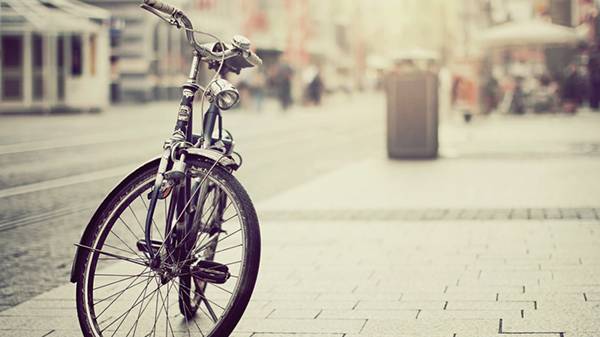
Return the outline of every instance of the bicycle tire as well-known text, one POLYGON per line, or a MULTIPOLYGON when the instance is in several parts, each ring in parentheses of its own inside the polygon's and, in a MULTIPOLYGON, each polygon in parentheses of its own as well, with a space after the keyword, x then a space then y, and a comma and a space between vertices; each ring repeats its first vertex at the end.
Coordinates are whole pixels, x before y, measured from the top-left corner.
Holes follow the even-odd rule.
MULTIPOLYGON (((102 249, 107 236, 112 232, 123 211, 137 198, 145 191, 143 186, 152 186, 159 164, 147 166, 144 170, 127 177, 115 193, 111 193, 112 198, 103 202, 101 208, 97 212, 98 216, 87 226, 91 226, 82 239, 82 245, 93 249, 84 249, 82 253, 82 267, 76 276, 76 299, 79 322, 84 336, 89 337, 97 337, 104 336, 95 313, 93 297, 94 290, 94 277, 96 273, 96 265, 103 255, 99 253, 102 249)), ((213 326, 209 333, 194 334, 209 337, 229 335, 238 323, 249 302, 257 278, 260 256, 260 240, 259 225, 256 213, 250 198, 242 186, 232 174, 218 165, 213 167, 212 161, 196 160, 191 163, 192 168, 209 174, 209 178, 226 192, 239 215, 240 231, 244 245, 235 290, 232 295, 218 320, 213 326)), ((163 306, 168 321, 169 316, 168 309, 171 304, 169 297, 171 288, 167 288, 166 306, 163 298, 163 306)), ((143 298, 141 306, 136 298, 133 306, 125 316, 124 321, 134 307, 139 305, 140 312, 144 305, 143 298)), ((145 287, 158 277, 144 275, 148 279, 145 287)), ((168 323, 165 334, 169 335, 168 323)), ((117 335, 118 327, 113 334, 107 335, 117 335)), ((137 320, 134 329, 138 328, 137 320)), ((158 293, 162 293, 157 285, 158 293)), ((185 323, 189 324, 186 316, 185 323)), ((144 289, 144 298, 147 296, 144 289)), ((155 312, 158 311, 156 303, 155 312)), ((119 327, 124 323, 120 322, 119 327)))

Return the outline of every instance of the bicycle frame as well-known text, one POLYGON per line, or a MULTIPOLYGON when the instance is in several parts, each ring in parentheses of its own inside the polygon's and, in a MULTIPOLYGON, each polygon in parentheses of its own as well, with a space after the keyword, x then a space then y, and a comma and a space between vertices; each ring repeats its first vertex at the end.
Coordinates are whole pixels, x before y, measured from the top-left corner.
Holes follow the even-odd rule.
MULTIPOLYGON (((183 141, 188 144, 192 144, 193 138, 193 103, 195 95, 200 88, 196 79, 199 71, 200 55, 195 50, 188 79, 182 88, 182 95, 175 127, 172 136, 165 143, 164 149, 151 198, 145 223, 145 239, 151 262, 151 267, 158 267, 161 263, 156 257, 156 252, 152 246, 151 231, 153 214, 165 176, 169 167, 173 168, 174 173, 181 174, 182 186, 174 189, 173 193, 177 192, 177 207, 175 211, 175 219, 179 219, 183 213, 183 223, 179 222, 166 224, 167 227, 165 233, 169 233, 178 226, 184 226, 186 231, 191 230, 195 211, 190 211, 189 207, 194 206, 200 196, 205 194, 208 185, 198 182, 192 182, 192 178, 185 174, 186 160, 186 153, 181 153, 179 159, 173 161, 173 151, 177 144, 183 141)), ((220 110, 213 101, 205 113, 202 129, 202 149, 209 149, 212 144, 212 137, 217 120, 220 119, 220 110)), ((163 243, 168 247, 168 242, 163 243)), ((169 238, 165 237, 165 241, 169 238)))
MULTIPOLYGON (((176 123, 172 135, 164 142, 162 155, 154 158, 140 166, 114 187, 105 200, 94 213, 90 222, 94 222, 102 215, 101 210, 108 206, 104 203, 113 197, 115 193, 127 183, 129 178, 150 167, 158 167, 154 184, 150 194, 144 228, 144 238, 139 243, 145 246, 144 252, 149 255, 149 267, 156 269, 160 268, 161 262, 156 256, 163 246, 168 249, 170 232, 178 226, 184 226, 185 236, 199 229, 192 227, 201 223, 193 219, 197 212, 194 208, 209 189, 209 184, 203 184, 208 174, 201 178, 192 178, 186 170, 187 164, 193 159, 212 163, 208 173, 217 165, 230 172, 238 169, 242 162, 241 156, 233 151, 233 141, 228 133, 223 137, 221 110, 217 102, 218 94, 210 90, 203 92, 204 97, 209 97, 211 102, 203 117, 202 131, 200 135, 193 134, 193 104, 195 96, 199 89, 206 90, 198 85, 197 80, 200 62, 209 63, 209 68, 217 70, 217 76, 221 76, 229 71, 239 73, 241 69, 261 65, 262 61, 250 48, 250 41, 242 36, 234 36, 231 45, 227 45, 220 41, 222 50, 215 50, 214 45, 208 44, 198 44, 194 37, 195 31, 189 18, 180 10, 156 0, 145 0, 141 7, 169 24, 178 28, 184 28, 187 39, 194 49, 192 63, 187 81, 182 85, 182 97, 179 105, 176 123), (160 248, 153 247, 151 237, 154 211, 165 179, 173 183, 171 190, 165 193, 171 193, 171 199, 175 201, 172 209, 174 216, 166 221, 165 239, 160 248), (224 67, 225 61, 237 57, 246 63, 235 62, 232 67, 224 67), (218 122, 218 136, 213 140, 213 136, 218 122)), ((90 226, 88 224, 76 251, 71 272, 71 281, 75 283, 77 274, 84 264, 82 251, 89 248, 83 246, 85 237, 89 235, 90 226)), ((182 240, 185 247, 189 240, 182 240)))

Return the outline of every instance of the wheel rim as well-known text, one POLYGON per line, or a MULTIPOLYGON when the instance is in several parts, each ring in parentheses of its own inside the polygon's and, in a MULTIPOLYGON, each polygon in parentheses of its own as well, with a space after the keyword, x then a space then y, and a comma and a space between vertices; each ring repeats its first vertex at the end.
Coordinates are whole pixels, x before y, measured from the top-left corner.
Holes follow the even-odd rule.
MULTIPOLYGON (((189 275, 179 275, 175 272, 174 276, 162 285, 157 272, 143 264, 145 256, 137 250, 133 242, 137 237, 142 238, 142 223, 148 202, 143 199, 150 189, 155 178, 150 174, 137 184, 112 210, 110 214, 105 220, 93 246, 97 250, 91 254, 86 273, 87 285, 85 293, 88 317, 93 333, 97 336, 163 335, 168 336, 189 335, 208 336, 220 325, 230 310, 235 298, 239 293, 240 279, 244 270, 246 238, 245 227, 238 202, 224 185, 211 175, 208 179, 226 195, 229 205, 224 214, 223 235, 215 239, 219 244, 214 260, 223 259, 223 264, 230 266, 231 277, 225 284, 219 285, 203 282, 206 290, 200 301, 196 293, 195 300, 199 304, 197 316, 189 317, 180 314, 177 305, 179 301, 177 288, 186 288, 186 284, 182 284, 181 277, 195 280, 189 275), (103 255, 100 251, 113 253, 129 260, 103 255), (220 244, 225 240, 229 241, 227 245, 220 244)), ((158 206, 154 219, 152 239, 157 239, 172 235, 161 230, 160 219, 165 219, 166 209, 161 213, 158 206)), ((195 249, 202 249, 204 240, 209 236, 205 233, 200 233, 195 249)), ((191 293, 195 293, 198 283, 190 282, 191 293)), ((162 202, 168 206, 168 198, 162 202)))

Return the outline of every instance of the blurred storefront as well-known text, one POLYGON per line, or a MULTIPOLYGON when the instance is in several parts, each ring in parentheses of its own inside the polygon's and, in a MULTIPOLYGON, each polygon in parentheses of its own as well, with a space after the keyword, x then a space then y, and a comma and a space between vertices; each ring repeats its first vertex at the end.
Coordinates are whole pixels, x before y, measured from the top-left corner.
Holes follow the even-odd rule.
POLYGON ((590 51, 595 49, 597 39, 594 26, 597 19, 597 3, 591 0, 469 0, 472 5, 458 10, 464 14, 453 16, 461 19, 454 30, 459 42, 448 62, 455 76, 464 77, 464 68, 470 68, 471 79, 477 83, 477 105, 474 110, 485 113, 496 111, 502 112, 521 113, 528 111, 543 112, 574 111, 573 105, 578 106, 585 104, 588 89, 587 68, 590 51))
MULTIPOLYGON (((88 3, 108 10, 111 15, 110 63, 111 69, 111 101, 116 102, 145 101, 175 98, 179 95, 179 89, 189 66, 189 47, 181 31, 172 28, 152 15, 148 15, 139 8, 141 0, 82 0, 88 3)), ((190 7, 193 1, 179 0, 170 0, 169 3, 186 10, 190 7)))
MULTIPOLYGON (((326 2, 315 0, 171 0, 170 3, 186 11, 198 29, 215 35, 227 41, 235 34, 241 34, 250 38, 257 53, 264 59, 264 65, 258 71, 267 75, 282 67, 289 67, 293 72, 294 97, 301 96, 301 74, 307 70, 316 68, 326 76, 326 86, 332 90, 350 90, 360 87, 364 81, 366 53, 362 22, 370 1, 331 0, 326 2)), ((181 31, 172 28, 155 18, 140 11, 139 0, 82 0, 87 3, 107 9, 111 14, 111 50, 110 54, 111 76, 111 97, 113 102, 144 101, 175 98, 189 66, 190 49, 181 31)), ((202 79, 208 79, 211 73, 204 68, 201 74, 202 79)), ((200 40, 209 41, 210 37, 199 35, 200 40)))
POLYGON ((0 112, 12 112, 38 111, 47 112, 57 110, 100 110, 109 104, 108 84, 109 80, 108 47, 108 24, 109 13, 101 9, 72 0, 0 0, 0 32, 2 59, 0 63, 0 90, 1 94, 0 112))

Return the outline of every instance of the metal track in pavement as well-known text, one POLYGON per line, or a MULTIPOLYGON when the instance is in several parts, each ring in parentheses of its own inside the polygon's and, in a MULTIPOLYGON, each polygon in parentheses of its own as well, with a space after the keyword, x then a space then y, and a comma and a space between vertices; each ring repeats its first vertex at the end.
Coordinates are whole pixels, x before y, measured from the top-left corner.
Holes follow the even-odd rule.
POLYGON ((50 211, 36 214, 14 217, 0 221, 0 233, 14 229, 45 222, 69 215, 90 210, 97 205, 96 201, 95 203, 79 204, 57 209, 50 211))
POLYGON ((117 176, 123 176, 128 172, 132 170, 137 165, 129 164, 103 170, 89 172, 77 175, 48 180, 40 182, 7 188, 0 190, 0 198, 10 197, 23 194, 36 192, 55 188, 59 188, 77 184, 85 183, 117 176))
POLYGON ((542 208, 468 209, 354 209, 312 210, 270 210, 258 212, 260 220, 275 221, 392 221, 404 220, 408 221, 441 220, 445 221, 460 220, 557 220, 563 219, 568 220, 580 219, 585 220, 600 220, 600 206, 596 207, 576 208, 542 208))

